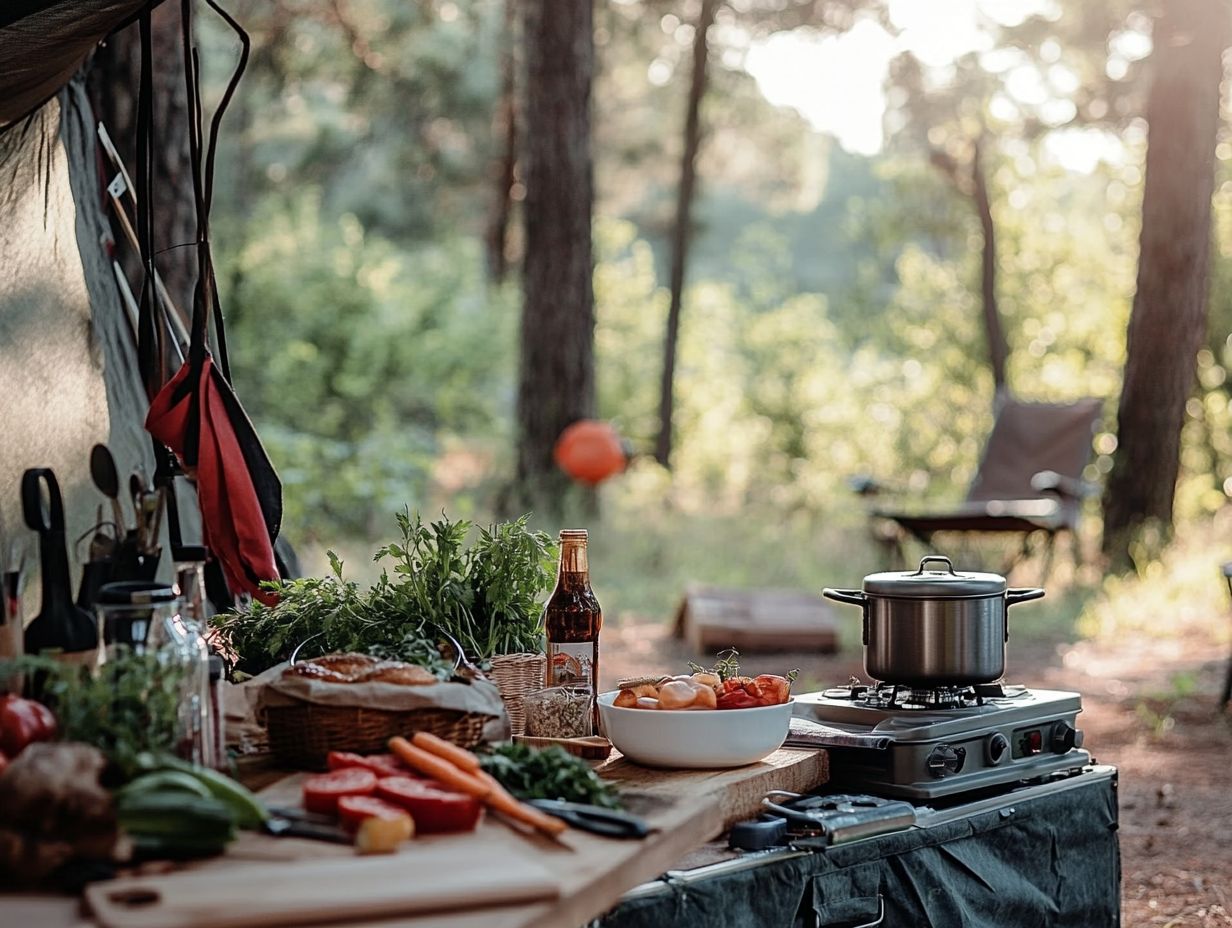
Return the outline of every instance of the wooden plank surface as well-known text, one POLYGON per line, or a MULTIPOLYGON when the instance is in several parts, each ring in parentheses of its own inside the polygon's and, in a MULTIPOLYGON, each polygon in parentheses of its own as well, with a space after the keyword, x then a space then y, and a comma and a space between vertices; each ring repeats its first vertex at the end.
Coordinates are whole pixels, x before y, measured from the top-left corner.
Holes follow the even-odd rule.
MULTIPOLYGON (((618 784, 629 810, 645 818, 655 831, 642 841, 618 841, 571 830, 558 842, 525 834, 488 815, 473 834, 427 836, 408 843, 397 856, 380 858, 380 868, 404 865, 407 886, 413 886, 424 861, 444 856, 482 882, 484 869, 498 867, 503 860, 527 859, 554 878, 560 895, 553 901, 359 921, 346 917, 327 922, 342 928, 574 928, 609 909, 625 891, 672 868, 685 854, 721 834, 731 822, 755 815, 765 791, 772 789, 806 791, 824 783, 828 773, 826 752, 781 749, 757 764, 725 771, 668 771, 644 769, 615 755, 596 769, 618 784)), ((224 857, 192 867, 194 879, 215 875, 219 906, 245 906, 232 877, 261 864, 284 862, 290 875, 299 861, 356 860, 349 848, 328 843, 244 833, 224 857)), ((17 909, 9 910, 11 897, 0 897, 0 908, 23 916, 22 924, 61 928, 82 926, 74 901, 21 896, 17 909)), ((282 779, 261 794, 274 804, 297 800, 303 774, 282 779)), ((333 892, 346 898, 349 889, 339 880, 333 892)))

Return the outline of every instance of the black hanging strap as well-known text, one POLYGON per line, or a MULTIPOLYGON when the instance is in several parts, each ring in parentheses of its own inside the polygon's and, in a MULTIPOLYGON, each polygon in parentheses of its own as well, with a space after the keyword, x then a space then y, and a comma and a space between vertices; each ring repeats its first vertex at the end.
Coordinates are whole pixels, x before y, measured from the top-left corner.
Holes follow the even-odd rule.
POLYGON ((152 397, 161 388, 165 379, 164 340, 155 302, 158 298, 154 280, 153 212, 153 103, 152 50, 150 6, 142 12, 139 21, 141 56, 140 80, 137 113, 137 181, 139 202, 136 216, 139 249, 143 272, 138 321, 138 368, 148 395, 152 397))

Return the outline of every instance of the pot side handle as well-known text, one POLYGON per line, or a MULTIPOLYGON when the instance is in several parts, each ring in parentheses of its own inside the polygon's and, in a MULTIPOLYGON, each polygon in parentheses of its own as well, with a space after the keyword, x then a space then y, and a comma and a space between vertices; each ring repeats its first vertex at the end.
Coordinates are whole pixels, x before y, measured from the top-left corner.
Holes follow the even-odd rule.
POLYGON ((861 590, 838 589, 832 588, 823 588, 822 595, 827 598, 837 601, 853 605, 859 606, 863 608, 868 602, 866 594, 861 590))
POLYGON ((1007 607, 1023 602, 1038 599, 1045 596, 1045 590, 1041 588, 1011 588, 1006 591, 1006 603, 1007 607))
POLYGON ((837 601, 861 607, 862 613, 862 642, 863 646, 868 646, 868 606, 869 600, 866 594, 861 590, 825 588, 821 591, 824 597, 837 601))

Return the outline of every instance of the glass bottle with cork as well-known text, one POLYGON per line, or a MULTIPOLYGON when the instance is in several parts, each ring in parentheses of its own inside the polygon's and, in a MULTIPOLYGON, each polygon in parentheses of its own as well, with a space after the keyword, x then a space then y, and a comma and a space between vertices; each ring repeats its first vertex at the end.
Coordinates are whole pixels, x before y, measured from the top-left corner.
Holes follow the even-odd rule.
POLYGON ((587 691, 592 705, 592 729, 597 731, 597 708, 593 703, 597 692, 599 667, 599 637, 602 624, 602 609, 591 587, 587 554, 588 534, 585 529, 567 529, 559 532, 560 562, 556 586, 545 608, 544 621, 547 649, 546 685, 587 691))

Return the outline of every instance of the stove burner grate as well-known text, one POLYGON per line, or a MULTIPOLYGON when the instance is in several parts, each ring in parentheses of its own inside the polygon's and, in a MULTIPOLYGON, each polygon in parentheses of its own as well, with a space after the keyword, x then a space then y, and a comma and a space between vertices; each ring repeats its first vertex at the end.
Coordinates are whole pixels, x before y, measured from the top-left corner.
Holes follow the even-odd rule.
POLYGON ((847 685, 826 690, 824 696, 830 699, 851 700, 855 705, 886 710, 927 711, 970 708, 983 705, 987 699, 1005 699, 1025 695, 1027 690, 1020 686, 1007 687, 997 683, 931 688, 913 688, 908 686, 888 683, 865 684, 853 678, 847 685))

